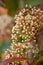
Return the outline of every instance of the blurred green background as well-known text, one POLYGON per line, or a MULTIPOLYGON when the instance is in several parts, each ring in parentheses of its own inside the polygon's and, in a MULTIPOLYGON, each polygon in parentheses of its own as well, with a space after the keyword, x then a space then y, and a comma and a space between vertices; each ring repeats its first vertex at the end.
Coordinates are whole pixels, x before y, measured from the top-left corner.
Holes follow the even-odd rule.
POLYGON ((27 5, 31 5, 34 6, 32 7, 37 6, 43 3, 43 0, 7 0, 6 3, 6 7, 8 8, 9 12, 10 15, 14 15, 16 12, 18 10, 22 8, 27 4, 27 5))

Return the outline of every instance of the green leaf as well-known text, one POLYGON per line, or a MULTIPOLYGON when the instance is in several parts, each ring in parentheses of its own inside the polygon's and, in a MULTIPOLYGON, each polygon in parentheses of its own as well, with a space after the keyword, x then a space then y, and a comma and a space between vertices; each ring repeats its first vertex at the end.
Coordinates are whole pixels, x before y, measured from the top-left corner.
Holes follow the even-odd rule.
POLYGON ((38 6, 39 4, 43 3, 43 0, 24 0, 24 4, 26 5, 26 4, 30 5, 29 4, 33 6, 34 8, 34 6, 38 6))

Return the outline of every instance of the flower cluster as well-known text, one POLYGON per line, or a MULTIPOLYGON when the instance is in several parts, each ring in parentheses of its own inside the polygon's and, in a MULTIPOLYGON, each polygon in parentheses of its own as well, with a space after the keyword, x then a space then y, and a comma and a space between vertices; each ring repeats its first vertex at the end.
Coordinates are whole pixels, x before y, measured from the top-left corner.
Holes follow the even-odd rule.
POLYGON ((39 53, 38 45, 36 43, 35 45, 36 39, 36 35, 40 30, 43 26, 43 11, 40 11, 40 9, 36 9, 35 7, 33 8, 26 8, 22 9, 19 13, 15 15, 14 20, 16 24, 15 25, 12 30, 11 38, 12 42, 10 48, 11 49, 8 49, 5 53, 6 56, 5 59, 15 56, 18 57, 27 57, 28 52, 29 53, 32 53, 33 55, 32 59, 34 57, 35 57, 36 54, 39 53))
MULTIPOLYGON (((16 24, 13 28, 12 33, 16 33, 13 35, 15 36, 14 39, 16 38, 17 41, 18 39, 17 35, 18 36, 19 33, 20 37, 22 37, 24 40, 25 38, 25 42, 27 38, 29 38, 28 41, 32 39, 35 41, 37 41, 35 39, 37 38, 35 37, 37 33, 43 26, 43 11, 40 11, 40 9, 36 9, 35 7, 33 8, 25 8, 19 12, 19 13, 15 15, 14 19, 16 24)), ((23 40, 22 39, 22 41, 23 41, 23 40)))

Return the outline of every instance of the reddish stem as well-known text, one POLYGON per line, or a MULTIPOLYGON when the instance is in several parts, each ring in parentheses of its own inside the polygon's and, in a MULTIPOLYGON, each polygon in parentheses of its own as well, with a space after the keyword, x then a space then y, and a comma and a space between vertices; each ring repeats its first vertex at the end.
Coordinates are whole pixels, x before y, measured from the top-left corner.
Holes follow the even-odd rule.
POLYGON ((3 61, 1 65, 7 65, 7 63, 12 63, 10 62, 18 61, 29 60, 29 58, 23 57, 13 57, 8 59, 7 59, 4 61, 3 61))

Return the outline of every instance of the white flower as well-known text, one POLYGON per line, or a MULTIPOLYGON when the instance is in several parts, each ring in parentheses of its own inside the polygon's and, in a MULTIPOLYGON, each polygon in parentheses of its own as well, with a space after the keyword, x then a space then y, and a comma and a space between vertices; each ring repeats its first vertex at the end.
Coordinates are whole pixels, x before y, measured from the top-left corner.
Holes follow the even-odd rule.
POLYGON ((19 12, 19 16, 23 15, 22 14, 22 12, 19 12))
POLYGON ((6 59, 10 58, 10 54, 9 53, 6 57, 6 59))
POLYGON ((21 46, 21 43, 18 43, 18 46, 21 46))
POLYGON ((17 58, 18 57, 21 55, 17 54, 17 58))
POLYGON ((14 33, 14 29, 15 27, 13 25, 12 33, 14 33))

